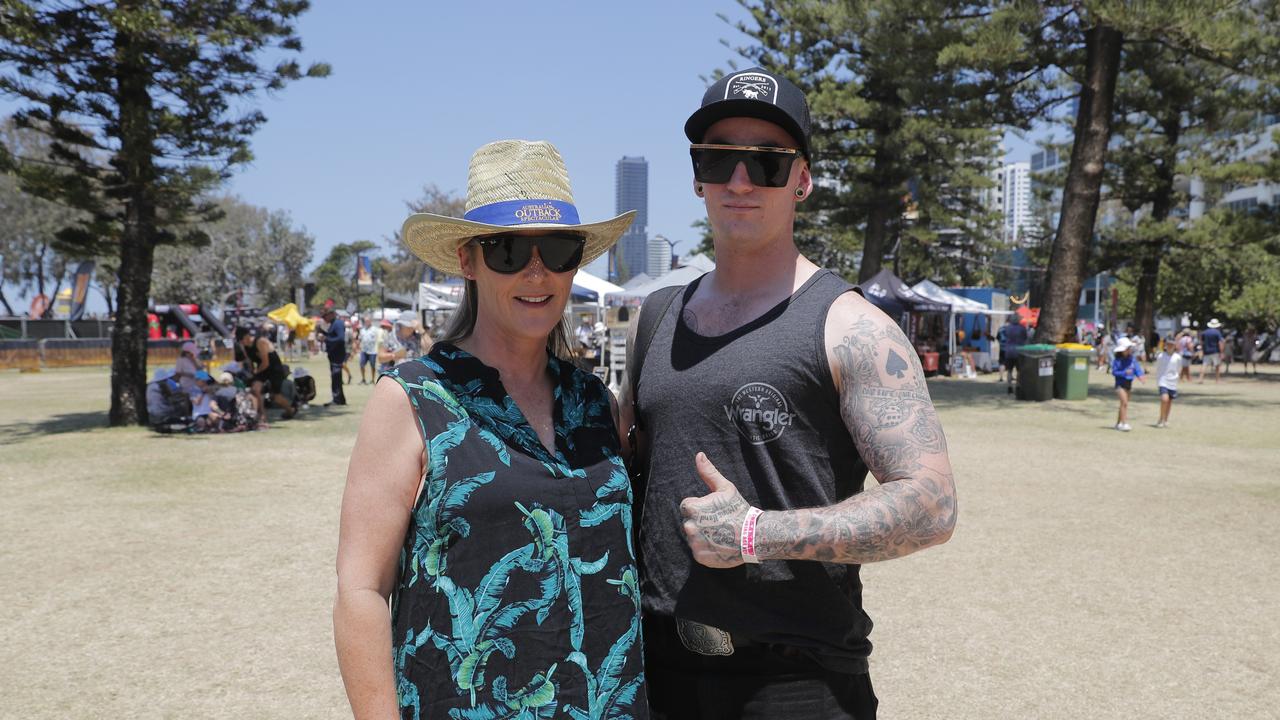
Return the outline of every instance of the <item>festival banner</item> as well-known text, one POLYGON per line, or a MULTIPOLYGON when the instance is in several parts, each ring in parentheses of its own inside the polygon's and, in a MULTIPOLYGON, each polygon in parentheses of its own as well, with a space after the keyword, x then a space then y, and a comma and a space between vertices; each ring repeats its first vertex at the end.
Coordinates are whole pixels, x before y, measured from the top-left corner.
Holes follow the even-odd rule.
POLYGON ((83 261, 76 270, 73 282, 69 318, 72 322, 80 320, 84 316, 89 286, 95 266, 94 261, 83 261))
POLYGON ((363 256, 357 256, 356 283, 358 287, 369 287, 373 285, 371 258, 363 256))

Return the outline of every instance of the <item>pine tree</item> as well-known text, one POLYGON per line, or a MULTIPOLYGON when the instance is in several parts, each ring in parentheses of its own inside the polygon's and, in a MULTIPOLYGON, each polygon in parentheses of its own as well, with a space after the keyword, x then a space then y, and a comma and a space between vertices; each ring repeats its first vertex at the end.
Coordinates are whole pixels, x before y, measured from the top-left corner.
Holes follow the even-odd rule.
POLYGON ((862 247, 856 276, 863 281, 878 272, 886 254, 894 250, 923 276, 938 268, 958 278, 978 271, 964 268, 989 256, 996 233, 996 218, 978 207, 977 192, 992 185, 986 171, 994 155, 1001 125, 1026 125, 1039 95, 1019 79, 1039 60, 1021 47, 1006 47, 1035 13, 1024 7, 961 6, 941 1, 876 0, 840 3, 793 0, 758 2, 740 0, 752 19, 736 26, 754 42, 736 50, 744 57, 795 82, 809 96, 814 122, 814 167, 817 184, 813 197, 801 206, 796 229, 797 245, 816 262, 851 271, 857 248, 862 247), (910 204, 917 220, 903 218, 910 204))
MULTIPOLYGON (((1060 342, 1073 336, 1079 294, 1086 276, 1116 113, 1116 92, 1124 56, 1135 60, 1155 48, 1175 51, 1248 77, 1273 78, 1277 54, 1277 3, 1222 2, 1207 0, 1174 4, 1134 3, 1117 0, 1095 0, 1088 2, 1046 3, 1045 12, 1059 18, 1042 26, 1040 33, 1028 36, 1028 46, 1054 47, 1058 59, 1044 69, 1045 75, 1063 74, 1080 85, 1079 103, 1070 163, 1068 168, 1059 225, 1054 241, 1036 338, 1048 342, 1060 342)), ((1154 274, 1145 282, 1154 283, 1154 274)))
POLYGON ((194 224, 216 217, 216 203, 200 198, 251 157, 249 137, 266 119, 259 110, 239 111, 259 90, 277 90, 293 79, 328 75, 328 65, 314 64, 304 70, 287 55, 303 49, 293 23, 310 6, 306 0, 123 0, 117 2, 0 0, 0 93, 19 98, 24 106, 14 117, 18 125, 46 133, 52 140, 51 163, 27 162, 9 152, 0 152, 0 162, 17 166, 25 189, 83 211, 89 218, 59 234, 64 246, 82 255, 114 254, 119 257, 117 306, 112 346, 111 425, 145 424, 146 316, 155 248, 165 243, 207 241, 194 224), (275 66, 266 65, 265 55, 278 56, 275 66))

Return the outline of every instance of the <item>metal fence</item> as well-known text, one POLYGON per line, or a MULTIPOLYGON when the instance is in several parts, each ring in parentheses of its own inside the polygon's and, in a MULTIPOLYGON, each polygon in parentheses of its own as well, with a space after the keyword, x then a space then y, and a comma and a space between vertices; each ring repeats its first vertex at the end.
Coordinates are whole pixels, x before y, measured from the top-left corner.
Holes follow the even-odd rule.
MULTIPOLYGON (((65 339, 59 338, 46 338, 38 340, 0 340, 0 369, 17 369, 23 371, 37 371, 48 368, 111 365, 111 340, 106 338, 65 339)), ((172 365, 177 359, 182 340, 148 340, 148 366, 172 365)), ((214 343, 212 362, 220 364, 233 360, 233 351, 218 343, 214 343)))

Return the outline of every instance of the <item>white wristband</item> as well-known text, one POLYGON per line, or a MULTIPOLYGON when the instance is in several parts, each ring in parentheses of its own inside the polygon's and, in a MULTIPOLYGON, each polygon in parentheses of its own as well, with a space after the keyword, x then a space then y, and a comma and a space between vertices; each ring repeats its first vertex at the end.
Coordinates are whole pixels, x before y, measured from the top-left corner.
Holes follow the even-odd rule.
POLYGON ((764 511, 752 506, 744 518, 740 531, 740 552, 744 563, 759 564, 760 560, 756 553, 755 535, 757 521, 764 511))

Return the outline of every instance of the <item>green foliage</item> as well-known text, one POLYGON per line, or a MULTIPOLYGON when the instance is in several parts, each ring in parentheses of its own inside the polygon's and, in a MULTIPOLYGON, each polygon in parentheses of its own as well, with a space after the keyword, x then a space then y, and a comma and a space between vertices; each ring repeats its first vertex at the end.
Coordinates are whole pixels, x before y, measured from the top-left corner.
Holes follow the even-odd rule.
MULTIPOLYGON (((361 255, 369 256, 379 248, 377 244, 367 240, 358 240, 351 243, 341 243, 334 246, 325 259, 316 269, 312 275, 316 288, 313 302, 318 305, 332 298, 337 307, 344 307, 357 298, 355 282, 356 264, 356 256, 361 255)), ((376 308, 379 303, 378 298, 367 290, 359 295, 358 305, 360 310, 376 308)))
POLYGON ((248 102, 261 90, 278 90, 292 79, 327 76, 330 67, 316 63, 304 70, 289 55, 302 50, 293 23, 310 6, 306 0, 123 0, 119 2, 0 0, 0 94, 19 100, 14 123, 50 138, 48 160, 0 152, 0 164, 16 168, 24 190, 79 210, 83 216, 59 232, 59 249, 72 256, 117 255, 118 298, 112 343, 113 399, 109 422, 114 425, 145 423, 146 313, 156 246, 170 243, 209 244, 200 225, 217 219, 219 209, 209 193, 239 165, 251 159, 249 139, 266 118, 248 102))
MULTIPOLYGON (((388 290, 399 293, 416 294, 418 286, 429 269, 423 262, 409 251, 402 241, 400 233, 398 229, 390 236, 385 238, 384 243, 389 256, 379 258, 377 278, 385 283, 388 290)), ((417 199, 405 202, 409 213, 430 213, 452 217, 461 217, 465 211, 465 199, 452 192, 442 190, 434 184, 428 184, 423 187, 422 195, 417 199)))
POLYGON ((293 289, 303 286, 303 269, 311 260, 315 239, 303 229, 294 228, 289 213, 256 207, 232 196, 216 200, 221 216, 219 220, 202 226, 201 230, 210 240, 206 246, 166 246, 158 249, 153 274, 153 298, 158 303, 195 302, 203 304, 221 304, 232 290, 247 290, 259 305, 271 308, 293 300, 293 289))
POLYGON ((901 260, 922 276, 944 275, 966 281, 976 279, 997 235, 995 216, 982 210, 977 193, 989 187, 1000 123, 1020 124, 1028 97, 1013 80, 1024 59, 1009 43, 1021 37, 999 28, 1029 22, 1038 14, 1021 5, 994 12, 989 7, 959 9, 953 3, 886 0, 856 3, 826 3, 807 0, 764 2, 740 0, 752 19, 736 26, 755 43, 736 50, 745 58, 791 79, 809 95, 814 124, 815 194, 801 206, 796 225, 796 244, 813 260, 851 275, 861 253, 861 276, 871 275, 899 238, 901 260), (903 222, 908 211, 915 221, 903 222))
POLYGON ((1158 306, 1162 314, 1177 315, 1185 312, 1202 322, 1215 315, 1225 322, 1239 325, 1250 322, 1274 328, 1280 315, 1280 292, 1274 292, 1280 274, 1280 212, 1275 209, 1248 215, 1219 208, 1206 215, 1188 229, 1181 242, 1168 251, 1159 289, 1158 306))

